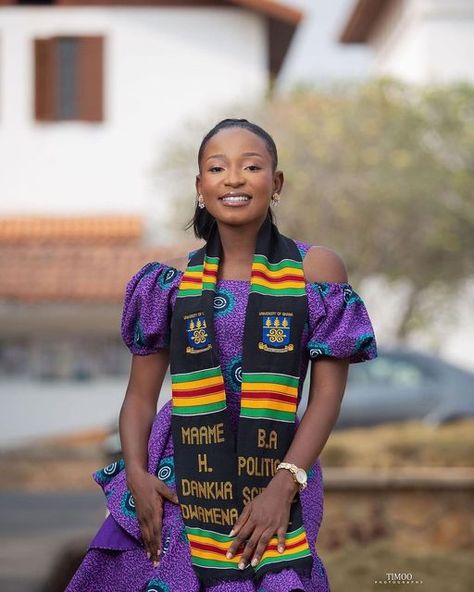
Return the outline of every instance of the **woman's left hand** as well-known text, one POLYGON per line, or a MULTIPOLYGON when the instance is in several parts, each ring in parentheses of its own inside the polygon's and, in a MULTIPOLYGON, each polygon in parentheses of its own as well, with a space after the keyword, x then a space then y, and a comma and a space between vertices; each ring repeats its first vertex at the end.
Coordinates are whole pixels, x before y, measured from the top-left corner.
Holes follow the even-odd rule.
POLYGON ((292 500, 299 489, 289 472, 285 470, 279 470, 262 492, 246 504, 231 532, 231 536, 236 535, 226 554, 227 559, 233 557, 237 552, 241 544, 245 544, 239 564, 239 569, 244 569, 250 561, 254 568, 262 557, 269 541, 276 533, 278 538, 278 552, 283 553, 285 549, 285 535, 287 531, 292 500))

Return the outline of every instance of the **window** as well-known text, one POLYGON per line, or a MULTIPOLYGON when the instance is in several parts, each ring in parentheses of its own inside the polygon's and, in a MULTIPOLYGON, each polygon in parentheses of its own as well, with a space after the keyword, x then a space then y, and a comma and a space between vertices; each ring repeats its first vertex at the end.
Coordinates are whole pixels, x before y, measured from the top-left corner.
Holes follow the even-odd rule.
POLYGON ((34 44, 35 81, 35 120, 40 121, 82 121, 99 122, 103 120, 103 37, 62 36, 45 39, 35 39, 34 44))

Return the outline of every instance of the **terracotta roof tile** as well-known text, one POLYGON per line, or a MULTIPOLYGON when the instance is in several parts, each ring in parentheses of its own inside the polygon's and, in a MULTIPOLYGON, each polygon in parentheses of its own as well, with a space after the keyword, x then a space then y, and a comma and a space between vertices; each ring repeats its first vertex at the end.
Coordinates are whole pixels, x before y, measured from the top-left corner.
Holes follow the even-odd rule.
POLYGON ((161 261, 173 258, 180 254, 184 254, 197 246, 180 244, 163 247, 101 246, 74 246, 70 245, 58 246, 38 245, 0 246, 0 301, 35 302, 54 301, 78 302, 82 301, 111 303, 122 301, 126 283, 139 268, 149 261, 161 261))
POLYGON ((82 216, 60 217, 19 216, 0 218, 0 245, 9 244, 16 244, 28 242, 41 243, 45 242, 64 243, 98 243, 139 241, 142 237, 144 229, 143 218, 136 216, 82 216))
POLYGON ((122 301, 126 283, 141 266, 150 261, 162 261, 183 255, 198 246, 196 242, 192 242, 162 246, 146 246, 142 244, 143 222, 139 217, 104 217, 62 218, 36 217, 0 218, 0 301, 31 302, 95 302, 116 303, 122 301))

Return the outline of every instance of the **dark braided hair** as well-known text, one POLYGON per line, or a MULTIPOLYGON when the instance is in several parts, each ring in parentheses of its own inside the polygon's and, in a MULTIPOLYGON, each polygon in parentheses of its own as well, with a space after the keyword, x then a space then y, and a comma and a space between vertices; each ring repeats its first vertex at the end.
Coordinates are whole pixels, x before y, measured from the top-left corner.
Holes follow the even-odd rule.
MULTIPOLYGON (((204 150, 209 140, 221 130, 231 128, 243 128, 253 133, 263 139, 270 154, 272 161, 272 170, 275 171, 278 165, 278 157, 276 145, 272 137, 261 127, 245 119, 232 119, 228 118, 221 121, 214 126, 204 137, 201 143, 198 153, 198 164, 200 172, 201 170, 201 163, 204 150)), ((206 208, 201 209, 196 202, 194 216, 185 227, 185 229, 193 228, 195 236, 202 239, 207 240, 211 230, 216 222, 214 217, 208 212, 206 208)), ((267 215, 274 223, 273 214, 269 207, 267 215)))

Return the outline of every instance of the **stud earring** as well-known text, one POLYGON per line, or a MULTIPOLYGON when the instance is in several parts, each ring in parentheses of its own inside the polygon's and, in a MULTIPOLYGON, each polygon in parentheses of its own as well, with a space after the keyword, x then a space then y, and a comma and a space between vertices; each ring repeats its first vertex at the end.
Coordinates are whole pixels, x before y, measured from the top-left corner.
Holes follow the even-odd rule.
POLYGON ((204 198, 203 198, 202 194, 199 194, 198 197, 198 205, 201 209, 205 208, 204 198))
POLYGON ((275 208, 278 204, 280 199, 280 195, 276 192, 275 192, 272 197, 271 200, 271 206, 272 204, 275 208))

